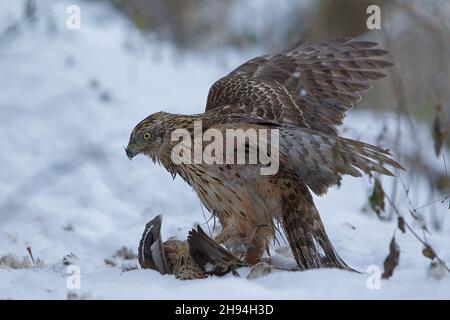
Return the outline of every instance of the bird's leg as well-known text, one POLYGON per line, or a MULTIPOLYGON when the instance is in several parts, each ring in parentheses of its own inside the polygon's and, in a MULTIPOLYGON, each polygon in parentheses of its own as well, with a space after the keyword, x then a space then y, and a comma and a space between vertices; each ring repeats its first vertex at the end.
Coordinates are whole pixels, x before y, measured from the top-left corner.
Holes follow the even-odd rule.
POLYGON ((255 227, 249 236, 250 242, 249 247, 248 245, 245 261, 250 264, 255 264, 262 261, 262 257, 265 251, 270 255, 269 248, 269 242, 268 240, 273 232, 271 227, 267 224, 262 224, 255 227))
POLYGON ((221 231, 214 239, 216 243, 224 245, 227 250, 240 259, 244 259, 248 245, 247 239, 245 235, 241 233, 236 231, 233 227, 224 227, 221 231))
POLYGON ((261 261, 266 263, 270 265, 273 265, 273 260, 272 262, 271 254, 269 248, 269 241, 266 241, 265 248, 266 254, 267 252, 268 257, 264 258, 261 259, 261 261))
POLYGON ((259 248, 256 246, 251 246, 247 251, 246 255, 245 260, 248 264, 255 264, 261 261, 261 254, 262 256, 261 248, 259 248))
POLYGON ((258 238, 254 238, 247 250, 245 258, 245 261, 250 264, 255 264, 261 261, 261 258, 263 254, 264 250, 264 244, 258 238))

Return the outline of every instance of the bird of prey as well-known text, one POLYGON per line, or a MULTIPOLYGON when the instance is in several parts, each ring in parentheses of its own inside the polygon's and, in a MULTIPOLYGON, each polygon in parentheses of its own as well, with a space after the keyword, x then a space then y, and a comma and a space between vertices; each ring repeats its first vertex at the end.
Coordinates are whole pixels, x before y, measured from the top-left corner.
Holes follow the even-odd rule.
MULTIPOLYGON (((363 172, 393 175, 386 167, 403 168, 391 158, 389 151, 372 145, 338 136, 336 126, 341 124, 346 112, 361 99, 361 94, 370 88, 369 81, 379 79, 386 75, 380 70, 390 67, 391 63, 379 58, 389 53, 373 42, 348 39, 337 39, 313 45, 300 41, 276 54, 257 57, 246 62, 213 84, 209 91, 205 112, 193 115, 184 115, 159 112, 146 117, 132 131, 126 152, 130 160, 138 154, 146 155, 166 168, 173 177, 179 175, 193 188, 209 212, 218 218, 222 226, 222 230, 215 240, 226 245, 230 250, 248 263, 257 263, 268 248, 270 241, 276 237, 276 232, 281 224, 300 270, 325 267, 350 269, 338 255, 328 237, 310 192, 320 195, 325 194, 328 188, 339 183, 342 175, 361 176, 363 172), (202 122, 202 132, 213 128, 225 135, 227 129, 256 129, 277 130, 279 137, 278 151, 279 167, 275 174, 262 175, 260 169, 265 166, 260 162, 253 164, 186 162, 174 162, 170 154, 179 141, 173 141, 172 134, 176 129, 185 129, 194 138, 194 123, 202 122)), ((247 144, 244 152, 249 153, 247 144)), ((236 157, 239 150, 234 149, 236 157)))

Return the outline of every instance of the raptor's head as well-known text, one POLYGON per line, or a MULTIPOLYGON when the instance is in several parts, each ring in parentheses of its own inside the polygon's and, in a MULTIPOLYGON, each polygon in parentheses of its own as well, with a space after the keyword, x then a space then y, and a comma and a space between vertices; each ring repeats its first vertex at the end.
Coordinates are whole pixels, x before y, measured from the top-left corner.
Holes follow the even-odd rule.
POLYGON ((127 155, 130 160, 139 154, 144 154, 148 155, 154 160, 157 156, 162 146, 164 137, 166 132, 165 124, 170 114, 162 112, 158 112, 149 116, 140 122, 132 131, 128 145, 125 149, 127 155))

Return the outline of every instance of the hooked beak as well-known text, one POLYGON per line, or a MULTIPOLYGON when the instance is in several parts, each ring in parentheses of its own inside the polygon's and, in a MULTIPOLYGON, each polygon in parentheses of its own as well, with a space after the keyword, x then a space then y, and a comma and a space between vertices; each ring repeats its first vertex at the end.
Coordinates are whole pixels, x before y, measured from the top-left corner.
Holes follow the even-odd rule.
POLYGON ((125 149, 126 154, 129 159, 132 160, 137 154, 138 153, 132 146, 128 145, 125 149))

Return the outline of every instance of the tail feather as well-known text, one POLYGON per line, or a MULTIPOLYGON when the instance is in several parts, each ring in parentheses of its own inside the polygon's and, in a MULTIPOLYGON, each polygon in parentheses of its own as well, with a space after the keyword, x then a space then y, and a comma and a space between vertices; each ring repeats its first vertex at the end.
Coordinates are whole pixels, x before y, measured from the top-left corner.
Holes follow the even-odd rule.
POLYGON ((281 197, 281 214, 280 219, 292 251, 298 265, 301 270, 327 267, 336 268, 354 271, 338 255, 327 235, 319 214, 315 206, 311 195, 306 185, 294 179, 288 174, 282 173, 279 182, 281 197))
POLYGON ((342 175, 347 174, 358 177, 363 173, 377 172, 381 174, 392 176, 392 172, 385 167, 388 166, 398 169, 404 168, 394 160, 390 158, 390 153, 378 147, 368 144, 353 140, 325 134, 314 131, 286 125, 280 130, 280 148, 281 160, 284 165, 294 170, 300 180, 304 182, 313 192, 319 195, 325 193, 328 188, 333 185, 339 183, 342 175))

